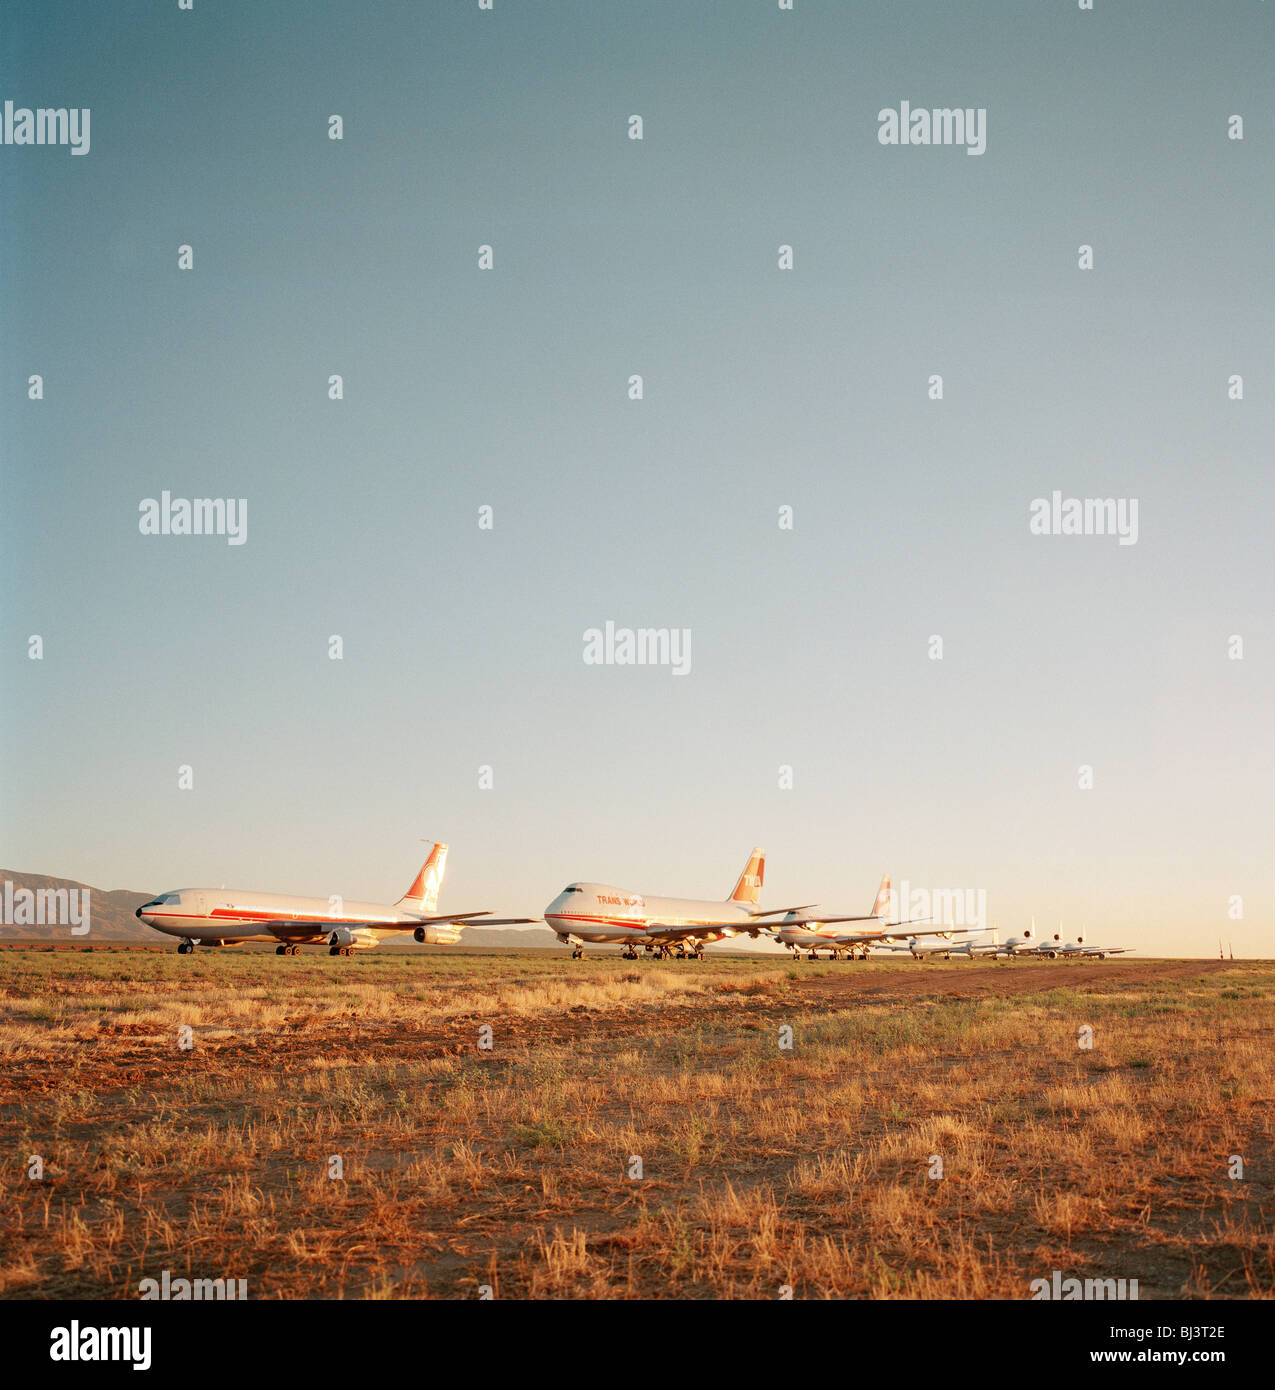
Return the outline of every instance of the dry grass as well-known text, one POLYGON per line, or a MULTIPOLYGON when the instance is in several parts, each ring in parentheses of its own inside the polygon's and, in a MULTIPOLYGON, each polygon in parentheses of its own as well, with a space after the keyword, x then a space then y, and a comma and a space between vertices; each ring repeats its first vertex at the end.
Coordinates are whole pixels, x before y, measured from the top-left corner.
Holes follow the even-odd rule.
POLYGON ((1138 1279, 1143 1297, 1274 1296, 1275 969, 1266 965, 1071 967, 893 962, 800 971, 789 964, 725 959, 668 964, 423 954, 351 961, 254 955, 59 957, 15 952, 0 957, 1 1173, 10 1198, 0 1229, 0 1297, 134 1296, 143 1276, 247 1278, 250 1296, 476 1296, 484 1286, 503 1297, 893 1297, 1024 1298, 1031 1279, 1051 1271, 1138 1279), (1244 1155, 1245 1179, 1227 1178, 1229 1155, 1244 1155), (1077 1046, 1080 1024, 1095 1029, 1092 1050, 1077 1046), (28 1178, 31 1155, 42 1157, 43 1178, 28 1178), (793 1029, 793 1049, 778 1046, 782 1025, 793 1029))

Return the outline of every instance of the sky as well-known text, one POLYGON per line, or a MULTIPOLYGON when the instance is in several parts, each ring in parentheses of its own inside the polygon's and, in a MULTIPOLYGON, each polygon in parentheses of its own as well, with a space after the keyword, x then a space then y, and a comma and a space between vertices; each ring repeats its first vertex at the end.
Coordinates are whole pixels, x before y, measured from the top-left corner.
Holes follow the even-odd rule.
POLYGON ((725 897, 755 843, 768 850, 765 900, 868 911, 882 870, 917 887, 982 889, 1003 933, 1037 919, 1155 954, 1275 955, 1271 473, 1275 191, 1270 75, 1275 9, 1255 3, 833 3, 479 3, 37 4, 10 1, 0 16, 0 104, 90 108, 91 147, 0 145, 0 759, 0 864, 138 892, 217 884, 385 902, 406 891, 431 837, 452 843, 443 906, 535 915, 573 878, 681 896, 725 897), (174 498, 246 498, 247 538, 141 534, 139 507, 166 491, 174 498), (1138 500, 1138 538, 1031 533, 1031 503, 1053 495, 1138 500), (690 630, 691 668, 586 663, 584 633, 606 626, 690 630), (881 111, 985 109, 987 148, 881 144, 881 111))

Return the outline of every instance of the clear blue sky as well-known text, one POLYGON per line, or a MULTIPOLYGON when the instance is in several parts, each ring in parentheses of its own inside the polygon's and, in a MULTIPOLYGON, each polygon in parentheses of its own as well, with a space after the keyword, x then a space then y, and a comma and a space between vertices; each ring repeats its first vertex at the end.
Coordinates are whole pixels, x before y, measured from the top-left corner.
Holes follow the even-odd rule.
POLYGON ((1271 703, 1275 180, 1271 5, 877 3, 512 3, 213 5, 169 4, 7 4, 0 18, 0 103, 90 107, 92 150, 0 147, 0 418, 4 468, 0 545, 0 860, 7 867, 145 891, 209 882, 384 900, 407 889, 429 835, 453 842, 444 905, 536 912, 576 876, 668 893, 726 895, 754 842, 767 846, 769 901, 834 901, 866 912, 883 868, 920 886, 983 888, 1003 929, 1036 917, 1165 953, 1275 954, 1271 703), (1029 502, 1052 492, 1140 499, 1139 543, 1029 535, 1029 502), (987 108, 987 153, 879 145, 877 111, 901 102, 987 108), (585 666, 582 633, 606 622, 692 629, 693 672, 585 666), (165 489, 180 497, 247 497, 248 543, 140 535, 137 505, 165 489), (1245 401, 1226 400, 1230 374, 1244 374, 1245 401))

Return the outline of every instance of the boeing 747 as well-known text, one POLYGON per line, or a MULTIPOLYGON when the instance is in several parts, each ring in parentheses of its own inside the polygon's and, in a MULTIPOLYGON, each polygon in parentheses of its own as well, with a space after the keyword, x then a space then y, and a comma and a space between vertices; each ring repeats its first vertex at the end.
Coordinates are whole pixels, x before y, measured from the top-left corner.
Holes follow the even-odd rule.
POLYGON ((181 889, 165 893, 136 909, 136 916, 160 932, 180 938, 178 953, 190 954, 196 943, 220 947, 234 946, 251 941, 276 943, 276 955, 295 955, 301 945, 328 945, 330 955, 346 956, 408 931, 419 944, 457 944, 464 926, 481 917, 485 926, 530 923, 534 918, 495 919, 488 910, 460 913, 439 913, 437 907, 448 850, 446 843, 435 843, 407 893, 394 904, 347 902, 338 897, 310 898, 234 889, 181 889))

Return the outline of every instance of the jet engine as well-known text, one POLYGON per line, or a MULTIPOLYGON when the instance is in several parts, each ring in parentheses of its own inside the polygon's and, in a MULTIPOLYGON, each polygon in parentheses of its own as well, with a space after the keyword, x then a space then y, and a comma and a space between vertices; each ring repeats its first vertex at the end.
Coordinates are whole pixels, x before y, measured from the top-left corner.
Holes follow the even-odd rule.
POLYGON ((436 923, 419 926, 413 931, 413 938, 418 944, 449 945, 458 943, 461 939, 461 929, 451 923, 436 923))
POLYGON ((373 948, 379 943, 376 932, 367 928, 357 927, 353 929, 343 926, 334 928, 327 937, 331 953, 347 954, 353 950, 373 948))

